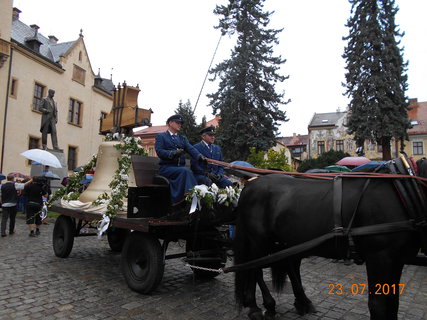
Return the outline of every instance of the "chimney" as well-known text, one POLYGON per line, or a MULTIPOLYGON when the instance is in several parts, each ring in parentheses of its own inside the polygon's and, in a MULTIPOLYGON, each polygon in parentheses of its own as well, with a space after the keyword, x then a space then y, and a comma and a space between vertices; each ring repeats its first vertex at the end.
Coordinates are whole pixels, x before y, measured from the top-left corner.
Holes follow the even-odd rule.
POLYGON ((59 39, 54 36, 55 35, 50 35, 48 36, 49 40, 49 43, 52 44, 57 44, 58 40, 59 39))
POLYGON ((22 11, 15 7, 13 8, 12 17, 12 21, 19 20, 19 15, 21 12, 22 11))
POLYGON ((35 34, 34 37, 36 37, 38 32, 39 26, 35 24, 33 24, 29 26, 34 30, 35 30, 35 34))
POLYGON ((417 98, 410 98, 409 100, 409 104, 412 105, 413 104, 417 104, 418 100, 417 98))

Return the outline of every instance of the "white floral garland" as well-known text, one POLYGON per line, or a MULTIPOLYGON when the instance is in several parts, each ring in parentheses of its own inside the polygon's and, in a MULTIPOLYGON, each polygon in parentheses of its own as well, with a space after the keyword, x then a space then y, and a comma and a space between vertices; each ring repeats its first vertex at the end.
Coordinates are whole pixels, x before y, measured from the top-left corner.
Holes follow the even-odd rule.
POLYGON ((94 205, 105 204, 107 209, 103 216, 102 220, 98 224, 98 237, 100 238, 102 234, 108 227, 112 219, 116 216, 118 211, 123 211, 124 205, 123 199, 127 196, 129 176, 129 171, 131 168, 131 155, 146 155, 146 151, 141 147, 140 143, 141 139, 138 137, 126 136, 123 134, 114 133, 113 135, 107 134, 105 141, 113 141, 115 140, 123 142, 114 146, 121 151, 121 157, 117 159, 118 163, 118 167, 112 180, 109 185, 111 189, 111 195, 107 194, 106 192, 99 196, 98 199, 93 202, 94 205))
POLYGON ((192 188, 186 198, 187 201, 191 202, 191 206, 189 214, 195 213, 196 209, 201 210, 203 205, 212 210, 215 203, 221 205, 228 206, 237 207, 238 200, 242 189, 240 188, 235 188, 228 186, 225 188, 219 188, 214 182, 210 187, 203 185, 198 185, 192 188))
MULTIPOLYGON (((115 141, 122 142, 115 145, 114 147, 121 151, 121 157, 117 158, 118 163, 118 167, 112 180, 109 185, 111 189, 111 195, 105 192, 89 205, 91 208, 96 207, 105 211, 97 225, 99 239, 104 231, 108 229, 111 220, 116 216, 118 211, 124 211, 124 203, 123 199, 127 196, 129 176, 129 171, 131 168, 131 155, 146 155, 146 152, 140 144, 141 139, 130 136, 126 136, 122 134, 115 133, 106 135, 105 141, 115 141)), ((82 172, 75 173, 69 181, 72 184, 59 189, 55 194, 51 201, 58 199, 67 202, 78 199, 80 192, 78 191, 82 185, 81 180, 87 170, 95 166, 97 157, 95 155, 89 164, 85 165, 85 170, 82 172)))

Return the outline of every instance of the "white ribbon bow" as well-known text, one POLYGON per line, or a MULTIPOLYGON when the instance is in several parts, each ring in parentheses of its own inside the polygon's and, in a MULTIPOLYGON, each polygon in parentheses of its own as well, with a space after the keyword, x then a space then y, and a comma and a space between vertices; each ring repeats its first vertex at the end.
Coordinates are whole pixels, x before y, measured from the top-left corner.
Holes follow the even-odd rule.
POLYGON ((41 219, 42 220, 43 220, 47 217, 48 211, 48 210, 47 206, 45 202, 43 202, 43 205, 41 211, 39 215, 41 219))
POLYGON ((212 194, 215 198, 215 193, 211 192, 206 185, 197 185, 194 187, 195 191, 193 194, 192 201, 189 214, 195 213, 196 209, 201 209, 201 204, 200 199, 204 197, 206 193, 207 194, 212 194))
POLYGON ((98 239, 101 239, 103 232, 104 232, 108 229, 110 222, 110 218, 108 216, 104 215, 102 220, 98 222, 97 228, 98 232, 98 239))

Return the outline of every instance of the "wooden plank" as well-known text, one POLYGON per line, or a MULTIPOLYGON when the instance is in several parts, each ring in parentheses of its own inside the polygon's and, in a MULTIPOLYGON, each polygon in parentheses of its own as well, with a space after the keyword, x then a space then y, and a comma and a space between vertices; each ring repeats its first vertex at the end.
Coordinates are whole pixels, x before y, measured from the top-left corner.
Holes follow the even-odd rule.
MULTIPOLYGON (((181 221, 161 219, 147 218, 127 218, 125 214, 120 214, 112 219, 112 226, 116 226, 116 227, 130 230, 134 230, 144 232, 149 232, 151 227, 179 226, 184 226, 189 225, 189 221, 181 221)), ((78 219, 88 221, 88 222, 95 221, 100 221, 102 218, 102 214, 98 213, 87 212, 82 210, 66 208, 59 206, 55 205, 51 207, 52 211, 68 216, 78 219)))

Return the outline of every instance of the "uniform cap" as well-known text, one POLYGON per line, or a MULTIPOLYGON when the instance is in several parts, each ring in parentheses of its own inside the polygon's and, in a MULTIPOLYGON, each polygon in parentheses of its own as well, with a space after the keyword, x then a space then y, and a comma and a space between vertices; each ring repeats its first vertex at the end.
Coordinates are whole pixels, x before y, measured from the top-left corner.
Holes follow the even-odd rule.
POLYGON ((182 116, 178 114, 177 114, 170 116, 167 120, 166 122, 167 124, 172 121, 175 122, 183 124, 182 123, 184 122, 182 116))
POLYGON ((209 126, 201 130, 200 133, 202 135, 206 133, 206 134, 211 135, 215 135, 215 127, 211 125, 212 126, 209 126))

